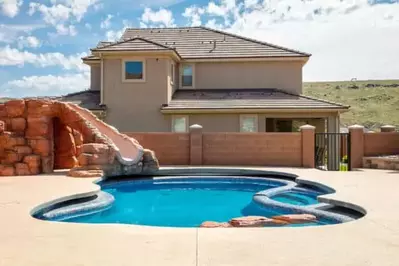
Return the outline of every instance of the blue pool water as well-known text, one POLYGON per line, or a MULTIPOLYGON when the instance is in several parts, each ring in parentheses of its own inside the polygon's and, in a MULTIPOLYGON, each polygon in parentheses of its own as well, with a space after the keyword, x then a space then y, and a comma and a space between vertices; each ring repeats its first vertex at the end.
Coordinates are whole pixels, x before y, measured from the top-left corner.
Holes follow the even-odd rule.
MULTIPOLYGON (((65 220, 69 222, 96 223, 118 223, 157 226, 188 227, 196 227, 205 221, 226 222, 235 217, 254 215, 259 215, 269 217, 282 214, 293 213, 288 210, 275 209, 262 207, 252 200, 255 193, 261 191, 285 185, 284 183, 275 180, 262 178, 214 178, 170 178, 151 180, 127 181, 102 184, 102 190, 113 195, 115 199, 114 205, 107 210, 98 213, 65 220)), ((312 193, 307 194, 293 190, 288 193, 272 198, 275 200, 296 205, 312 204, 317 201, 312 193)), ((332 221, 322 220, 315 223, 303 224, 294 226, 303 226, 327 224, 333 223, 332 221)))

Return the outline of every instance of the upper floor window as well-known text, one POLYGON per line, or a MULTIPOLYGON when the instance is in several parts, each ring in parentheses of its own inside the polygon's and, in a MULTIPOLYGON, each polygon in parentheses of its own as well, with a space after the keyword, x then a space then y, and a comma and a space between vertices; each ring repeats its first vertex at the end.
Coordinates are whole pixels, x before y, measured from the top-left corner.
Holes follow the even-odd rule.
POLYGON ((194 80, 193 71, 193 65, 183 65, 182 68, 182 87, 193 87, 193 78, 194 80))
POLYGON ((123 63, 123 81, 128 81, 126 82, 133 81, 131 82, 138 81, 145 81, 145 61, 143 60, 124 60, 123 63))
POLYGON ((257 115, 241 115, 240 118, 240 132, 258 132, 258 119, 257 115))

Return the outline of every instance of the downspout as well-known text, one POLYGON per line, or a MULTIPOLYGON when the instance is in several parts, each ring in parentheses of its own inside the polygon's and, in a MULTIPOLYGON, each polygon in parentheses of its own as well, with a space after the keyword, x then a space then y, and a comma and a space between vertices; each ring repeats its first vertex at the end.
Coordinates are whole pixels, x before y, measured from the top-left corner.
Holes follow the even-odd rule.
POLYGON ((103 85, 104 75, 104 68, 102 55, 100 52, 99 57, 100 55, 101 65, 101 86, 100 99, 100 103, 101 105, 104 104, 104 89, 103 85))

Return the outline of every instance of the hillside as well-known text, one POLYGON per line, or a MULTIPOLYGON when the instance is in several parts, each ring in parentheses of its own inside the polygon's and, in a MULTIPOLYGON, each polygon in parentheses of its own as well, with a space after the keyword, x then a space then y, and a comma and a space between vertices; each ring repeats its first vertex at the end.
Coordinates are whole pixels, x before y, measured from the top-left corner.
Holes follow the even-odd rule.
POLYGON ((399 80, 389 80, 373 81, 357 81, 335 82, 316 82, 304 83, 303 93, 309 96, 349 105, 351 107, 349 112, 342 114, 341 120, 341 124, 347 126, 347 125, 360 124, 370 129, 377 129, 382 125, 387 124, 399 126, 399 80))

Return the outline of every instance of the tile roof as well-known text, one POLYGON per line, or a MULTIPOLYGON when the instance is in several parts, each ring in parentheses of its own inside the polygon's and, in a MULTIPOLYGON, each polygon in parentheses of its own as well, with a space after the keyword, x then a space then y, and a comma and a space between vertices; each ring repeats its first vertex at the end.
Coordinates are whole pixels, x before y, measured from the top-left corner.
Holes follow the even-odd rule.
POLYGON ((204 89, 200 90, 177 90, 174 94, 170 103, 162 107, 163 110, 203 109, 348 109, 349 107, 343 105, 309 97, 301 95, 297 95, 274 89, 204 89))
POLYGON ((99 47, 92 49, 94 51, 148 51, 171 50, 175 50, 172 48, 164 45, 145 39, 138 37, 127 40, 124 40, 99 47))
POLYGON ((163 28, 127 28, 119 41, 114 43, 104 42, 100 42, 92 51, 101 50, 129 50, 152 49, 175 49, 178 54, 184 59, 201 59, 234 58, 251 58, 274 57, 309 57, 310 54, 260 41, 200 26, 201 27, 163 28))
POLYGON ((65 102, 72 102, 79 105, 84 108, 91 110, 103 110, 104 108, 100 106, 100 101, 101 97, 100 95, 100 91, 88 90, 84 90, 86 91, 82 91, 74 93, 69 94, 55 98, 57 100, 65 102))

